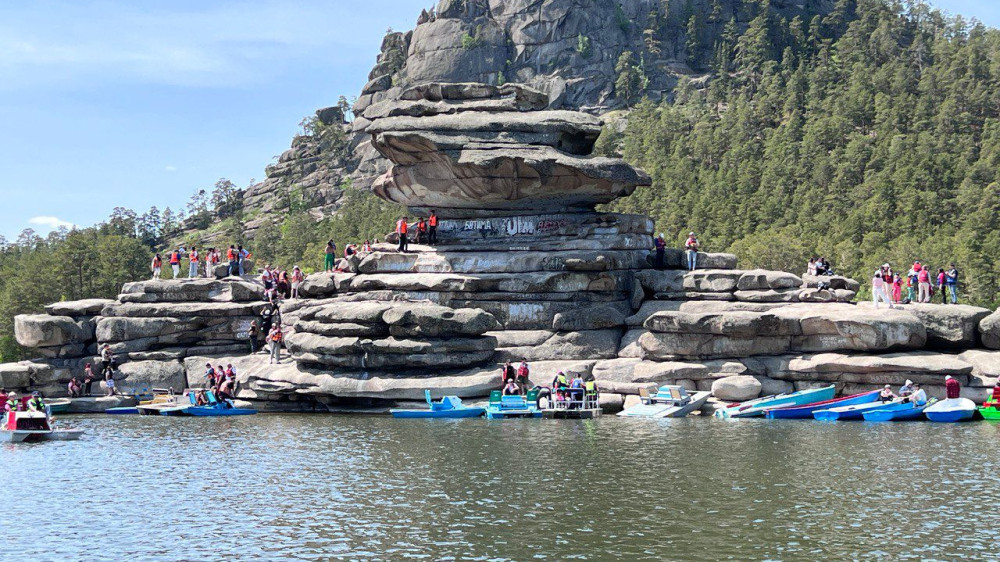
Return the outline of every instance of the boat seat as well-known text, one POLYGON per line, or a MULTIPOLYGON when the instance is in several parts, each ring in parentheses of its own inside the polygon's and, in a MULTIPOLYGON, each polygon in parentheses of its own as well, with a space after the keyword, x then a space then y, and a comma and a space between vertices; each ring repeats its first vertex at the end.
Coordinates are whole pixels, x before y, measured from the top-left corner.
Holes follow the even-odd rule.
POLYGON ((195 405, 196 407, 197 403, 196 392, 193 392, 193 391, 188 394, 191 405, 195 405))
POLYGON ((532 389, 527 392, 526 399, 529 402, 533 402, 537 401, 539 392, 537 389, 532 389))
POLYGON ((489 400, 490 404, 497 404, 501 403, 502 399, 502 392, 498 390, 491 391, 489 400))

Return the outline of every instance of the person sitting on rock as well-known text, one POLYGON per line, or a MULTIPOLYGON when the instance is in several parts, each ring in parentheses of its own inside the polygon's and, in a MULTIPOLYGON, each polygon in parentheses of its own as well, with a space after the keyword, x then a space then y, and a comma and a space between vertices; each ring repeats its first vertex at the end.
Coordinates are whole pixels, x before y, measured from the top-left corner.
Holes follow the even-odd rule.
POLYGON ((67 390, 71 398, 81 397, 81 386, 77 378, 78 377, 73 376, 67 385, 67 390))
POLYGON ((891 385, 885 384, 879 395, 879 400, 884 403, 886 402, 890 402, 896 399, 898 397, 891 391, 891 385))
POLYGON ((426 243, 427 224, 425 219, 422 217, 420 217, 416 225, 416 240, 415 240, 417 244, 426 243))
POLYGON ((510 379, 506 384, 503 389, 503 395, 521 395, 520 389, 514 380, 510 379))
POLYGON ((367 239, 363 242, 362 248, 362 252, 367 254, 372 252, 371 242, 367 239))
POLYGON ((690 271, 694 271, 697 266, 697 256, 700 244, 696 236, 695 232, 690 232, 685 244, 685 250, 687 261, 687 269, 690 271))

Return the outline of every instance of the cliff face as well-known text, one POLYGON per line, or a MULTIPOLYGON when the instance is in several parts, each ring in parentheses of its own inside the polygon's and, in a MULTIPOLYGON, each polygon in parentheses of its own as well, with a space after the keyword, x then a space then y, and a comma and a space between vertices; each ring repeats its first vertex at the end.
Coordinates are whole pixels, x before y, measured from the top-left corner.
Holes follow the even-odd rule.
MULTIPOLYGON (((319 218, 337 209, 341 182, 349 177, 355 187, 367 188, 389 165, 371 145, 368 126, 410 86, 432 82, 478 82, 496 85, 508 82, 523 83, 548 95, 549 109, 581 110, 598 115, 624 106, 623 93, 616 91, 617 62, 625 51, 633 52, 633 61, 643 69, 642 94, 657 99, 670 94, 683 76, 703 83, 710 78, 705 62, 711 58, 713 44, 730 24, 740 33, 759 12, 759 3, 735 0, 624 0, 618 3, 599 0, 441 0, 434 10, 420 13, 414 30, 386 34, 376 63, 353 108, 354 121, 342 124, 347 138, 333 146, 312 137, 297 137, 275 165, 267 167, 267 180, 248 189, 244 205, 254 218, 247 223, 250 233, 273 218, 273 211, 284 209, 292 192, 319 218), (700 36, 693 42, 687 31, 692 18, 699 24, 700 36)), ((834 0, 771 0, 770 8, 776 17, 809 21, 815 15, 831 12, 834 0)), ((331 107, 317 111, 322 122, 341 127, 342 116, 331 107)))

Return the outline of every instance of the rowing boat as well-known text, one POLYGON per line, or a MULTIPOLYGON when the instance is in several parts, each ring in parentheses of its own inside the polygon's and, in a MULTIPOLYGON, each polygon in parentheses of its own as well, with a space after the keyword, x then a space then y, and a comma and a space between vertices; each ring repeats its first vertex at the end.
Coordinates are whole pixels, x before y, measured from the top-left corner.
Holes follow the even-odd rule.
POLYGON ((892 401, 888 402, 874 402, 865 404, 845 406, 814 411, 813 416, 816 420, 827 421, 861 420, 864 412, 882 408, 889 404, 898 403, 898 401, 892 401))
POLYGON ((865 421, 874 421, 878 422, 891 421, 904 421, 917 420, 923 418, 925 409, 934 404, 937 400, 933 399, 926 403, 919 405, 909 402, 891 403, 882 408, 870 410, 863 413, 863 417, 865 421))
POLYGON ((812 419, 815 411, 838 407, 868 404, 877 400, 880 392, 878 389, 873 391, 800 406, 790 406, 766 410, 766 417, 769 419, 812 419))
POLYGON ((804 390, 793 393, 767 397, 736 405, 715 412, 715 417, 724 418, 739 418, 764 416, 767 410, 784 407, 799 406, 833 399, 835 392, 835 386, 831 385, 823 388, 804 390))

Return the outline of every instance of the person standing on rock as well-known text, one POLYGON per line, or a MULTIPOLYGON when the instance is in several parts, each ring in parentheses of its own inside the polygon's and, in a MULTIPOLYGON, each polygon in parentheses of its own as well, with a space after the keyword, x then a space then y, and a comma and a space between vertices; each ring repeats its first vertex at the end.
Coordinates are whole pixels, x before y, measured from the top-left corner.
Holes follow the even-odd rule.
POLYGON ((179 278, 180 274, 180 266, 181 254, 180 250, 173 250, 169 256, 169 262, 171 266, 173 274, 173 278, 175 279, 179 278))
POLYGON ((916 261, 908 272, 907 275, 907 302, 917 302, 917 297, 918 275, 922 268, 920 262, 916 261))
POLYGON ((502 368, 502 381, 505 385, 510 382, 516 382, 516 374, 515 370, 510 361, 507 361, 502 368))
POLYGON ((229 267, 228 276, 236 276, 239 270, 238 259, 238 254, 235 245, 231 245, 227 251, 227 259, 229 263, 229 267))
POLYGON ((250 325, 248 329, 248 337, 250 348, 250 353, 254 355, 257 351, 257 343, 260 329, 256 320, 252 320, 250 325))
POLYGON ((950 263, 949 269, 946 273, 945 283, 952 304, 958 304, 957 291, 958 279, 959 273, 954 263, 950 263))
POLYGON ((336 244, 331 238, 328 242, 324 251, 324 267, 326 272, 331 272, 333 271, 336 258, 336 244))
POLYGON ((944 268, 939 268, 936 281, 937 281, 938 290, 940 291, 942 300, 942 304, 948 304, 948 294, 946 290, 946 273, 944 268))
POLYGON ((271 346, 270 353, 270 364, 280 363, 280 352, 283 336, 280 325, 276 325, 272 327, 268 338, 271 346))
POLYGON ((518 368, 517 367, 516 381, 521 388, 523 393, 527 391, 529 382, 530 370, 526 359, 523 359, 518 368))
POLYGON ((923 266, 917 273, 918 289, 918 301, 921 303, 930 303, 931 295, 931 275, 927 266, 923 266))
POLYGON ((432 245, 437 243, 437 236, 438 218, 434 210, 430 210, 430 215, 428 221, 428 244, 432 245))
POLYGON ((396 233, 398 237, 398 251, 402 253, 407 253, 407 245, 408 217, 404 216, 397 222, 396 229, 396 233))
POLYGON ((299 299, 299 288, 304 280, 304 275, 298 265, 294 265, 291 280, 291 299, 299 299))
POLYGON ((946 394, 947 399, 956 399, 960 398, 961 392, 961 386, 957 379, 956 379, 950 375, 948 375, 945 380, 946 394))
POLYGON ((881 271, 876 271, 872 281, 872 287, 873 301, 876 309, 880 307, 880 302, 883 302, 892 308, 892 302, 886 293, 885 284, 884 280, 883 280, 881 271))
POLYGON ((107 396, 114 396, 116 392, 114 375, 115 373, 113 365, 107 369, 105 373, 105 381, 107 396))
POLYGON ((84 368, 83 385, 83 392, 84 396, 90 396, 91 394, 92 384, 96 377, 94 375, 92 371, 91 363, 86 363, 84 368))
POLYGON ((687 267, 689 271, 694 271, 697 266, 697 256, 700 245, 696 237, 695 232, 690 232, 685 244, 686 255, 687 259, 687 267))
POLYGON ((101 372, 102 376, 106 376, 106 373, 111 370, 114 359, 113 353, 110 349, 109 344, 105 344, 102 349, 100 355, 102 363, 102 370, 101 372))
POLYGON ((238 265, 239 275, 242 277, 245 273, 245 262, 251 257, 251 253, 240 245, 237 247, 238 265))
POLYGON ((196 278, 198 275, 199 263, 200 257, 198 252, 196 246, 193 245, 189 253, 189 278, 196 278))
POLYGON ((892 292, 893 302, 896 304, 900 304, 902 300, 902 288, 903 284, 901 275, 899 273, 895 273, 892 283, 892 292))
POLYGON ((654 268, 658 270, 665 270, 665 254, 666 244, 664 234, 662 232, 654 241, 654 247, 656 254, 654 265, 654 268))
POLYGON ((152 279, 157 280, 161 279, 162 260, 161 256, 157 252, 154 256, 151 263, 152 279))

